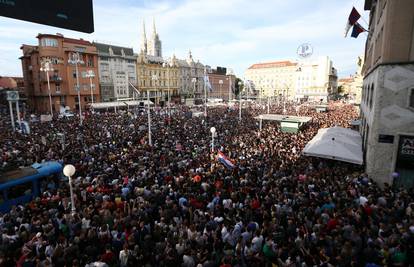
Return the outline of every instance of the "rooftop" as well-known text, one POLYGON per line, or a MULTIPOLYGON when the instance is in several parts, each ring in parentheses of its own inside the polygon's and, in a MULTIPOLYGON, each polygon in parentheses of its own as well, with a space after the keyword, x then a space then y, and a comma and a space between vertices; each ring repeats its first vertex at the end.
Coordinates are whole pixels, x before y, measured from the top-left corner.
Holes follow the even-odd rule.
POLYGON ((252 69, 269 68, 275 68, 292 66, 296 66, 297 64, 296 62, 286 61, 275 61, 275 62, 257 63, 252 65, 247 69, 252 69))
POLYGON ((110 44, 106 44, 94 42, 93 45, 97 48, 98 54, 110 54, 109 51, 111 47, 113 54, 114 55, 119 56, 123 56, 122 51, 123 49, 125 57, 126 56, 134 56, 133 48, 124 47, 111 45, 110 44))

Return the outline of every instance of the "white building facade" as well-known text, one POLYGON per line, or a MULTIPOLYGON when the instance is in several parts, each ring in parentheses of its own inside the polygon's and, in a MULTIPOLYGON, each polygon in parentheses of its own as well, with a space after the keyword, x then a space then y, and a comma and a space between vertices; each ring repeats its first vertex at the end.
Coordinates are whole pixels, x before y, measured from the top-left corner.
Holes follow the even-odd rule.
POLYGON ((188 56, 185 60, 178 59, 177 61, 179 70, 179 75, 178 86, 183 97, 198 97, 204 93, 204 84, 205 66, 198 61, 194 61, 190 50, 188 56))
POLYGON ((295 99, 302 99, 304 98, 313 101, 327 101, 329 96, 337 92, 337 72, 333 65, 332 61, 326 56, 311 60, 305 60, 299 63, 296 73, 296 86, 295 99))
POLYGON ((132 83, 135 87, 137 83, 136 60, 137 56, 135 56, 132 48, 122 47, 99 43, 94 43, 98 52, 98 67, 102 102, 114 101, 119 99, 132 97, 133 90, 129 83, 132 83))
POLYGON ((247 69, 245 73, 245 79, 252 81, 256 89, 259 90, 261 96, 268 97, 283 97, 290 100, 294 100, 304 98, 311 100, 327 100, 329 95, 337 91, 337 77, 336 70, 333 66, 332 61, 326 56, 317 59, 299 62, 289 60, 254 64, 247 69))

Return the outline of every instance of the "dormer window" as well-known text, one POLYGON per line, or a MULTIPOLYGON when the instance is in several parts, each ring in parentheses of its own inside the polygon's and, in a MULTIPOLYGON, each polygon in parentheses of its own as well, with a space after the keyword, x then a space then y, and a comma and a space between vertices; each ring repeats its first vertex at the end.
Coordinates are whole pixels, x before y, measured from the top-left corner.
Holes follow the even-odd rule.
POLYGON ((42 38, 40 41, 40 45, 44 47, 58 47, 58 43, 56 39, 48 38, 42 38))

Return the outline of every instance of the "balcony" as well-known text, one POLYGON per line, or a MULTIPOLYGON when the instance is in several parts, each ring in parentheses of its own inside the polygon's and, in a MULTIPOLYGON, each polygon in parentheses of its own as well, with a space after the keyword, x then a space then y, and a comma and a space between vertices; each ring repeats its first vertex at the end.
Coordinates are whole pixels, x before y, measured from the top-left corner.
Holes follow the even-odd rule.
POLYGON ((57 82, 61 82, 63 80, 62 77, 61 77, 57 75, 54 75, 49 77, 50 81, 57 82))
MULTIPOLYGON (((63 80, 63 78, 58 75, 53 75, 49 76, 49 81, 52 82, 62 82, 63 80)), ((43 78, 42 76, 42 81, 45 82, 47 82, 47 79, 45 75, 43 78)))

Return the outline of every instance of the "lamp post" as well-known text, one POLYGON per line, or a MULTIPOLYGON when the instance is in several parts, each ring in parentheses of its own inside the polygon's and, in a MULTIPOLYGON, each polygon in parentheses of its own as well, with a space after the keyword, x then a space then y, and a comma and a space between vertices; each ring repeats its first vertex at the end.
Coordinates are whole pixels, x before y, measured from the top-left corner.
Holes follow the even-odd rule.
MULTIPOLYGON (((149 145, 152 146, 152 141, 151 124, 151 118, 150 114, 151 110, 150 109, 150 105, 149 90, 147 90, 147 94, 148 110, 148 137, 149 145)), ((156 75, 152 75, 151 79, 155 82, 156 81, 158 80, 158 76, 156 75)))
POLYGON ((89 78, 90 82, 90 87, 91 99, 92 109, 93 107, 94 102, 93 95, 92 79, 93 78, 95 77, 94 71, 92 70, 88 70, 86 74, 86 77, 89 78))
POLYGON ((241 88, 242 82, 240 81, 238 82, 239 88, 239 121, 241 121, 241 114, 242 108, 241 95, 242 91, 241 93, 241 88))
POLYGON ((79 53, 77 52, 72 52, 69 57, 68 63, 72 65, 75 65, 76 73, 76 80, 77 84, 76 85, 78 97, 79 114, 80 120, 80 125, 82 125, 82 116, 81 103, 80 92, 79 79, 78 68, 78 64, 84 64, 84 62, 81 58, 79 53))
POLYGON ((152 79, 154 86, 155 90, 154 105, 155 105, 156 100, 158 96, 158 94, 156 86, 157 86, 156 84, 158 80, 158 75, 154 74, 151 76, 151 80, 152 79))
POLYGON ((70 164, 67 165, 66 164, 63 170, 63 174, 68 177, 69 181, 70 192, 71 204, 71 208, 72 214, 75 214, 76 212, 75 204, 74 199, 72 183, 72 177, 74 174, 76 170, 74 166, 70 164))
POLYGON ((259 128, 261 132, 262 129, 262 121, 263 119, 261 114, 259 117, 260 118, 259 123, 259 128))
POLYGON ((169 69, 171 66, 167 61, 163 63, 163 67, 166 67, 167 69, 167 83, 168 89, 167 93, 168 103, 168 110, 169 122, 171 118, 170 100, 170 76, 169 69))
POLYGON ((49 73, 50 71, 54 71, 52 67, 51 68, 51 63, 49 59, 44 59, 46 60, 42 60, 41 65, 40 71, 42 71, 46 73, 48 87, 49 99, 50 110, 50 114, 53 118, 53 111, 52 104, 51 91, 50 86, 49 73))
POLYGON ((230 102, 232 95, 232 89, 231 91, 232 81, 231 77, 230 75, 227 79, 229 80, 229 90, 228 95, 229 93, 229 97, 228 101, 230 102))
POLYGON ((222 90, 221 92, 222 88, 223 80, 219 80, 219 94, 221 94, 222 90))
POLYGON ((267 114, 270 114, 270 98, 268 95, 267 100, 267 114))
POLYGON ((211 151, 214 152, 214 139, 216 131, 216 128, 215 127, 211 127, 210 129, 212 141, 211 139, 211 151))

